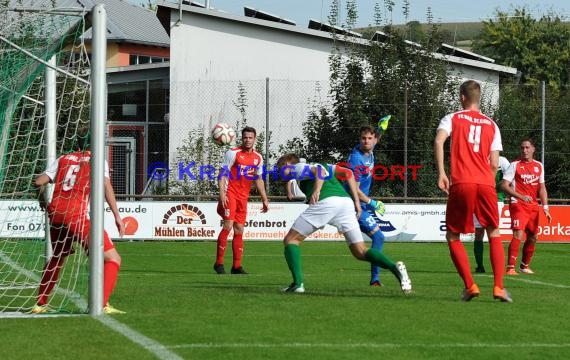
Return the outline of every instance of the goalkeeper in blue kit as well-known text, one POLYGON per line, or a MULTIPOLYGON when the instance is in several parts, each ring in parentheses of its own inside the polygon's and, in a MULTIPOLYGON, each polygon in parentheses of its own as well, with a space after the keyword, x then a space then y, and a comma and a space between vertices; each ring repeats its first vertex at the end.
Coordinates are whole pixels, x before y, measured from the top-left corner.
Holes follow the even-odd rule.
MULTIPOLYGON (((380 228, 380 220, 376 214, 383 215, 385 211, 385 206, 381 201, 370 198, 369 195, 373 180, 372 173, 375 164, 375 160, 373 151, 378 142, 382 132, 386 130, 390 119, 390 115, 380 119, 377 131, 370 126, 364 126, 359 129, 359 143, 352 150, 348 158, 348 162, 355 175, 355 179, 358 184, 358 195, 362 210, 362 214, 358 220, 361 232, 372 238, 372 248, 382 252, 385 237, 380 228)), ((371 264, 370 286, 383 286, 379 277, 380 269, 378 266, 371 264)))

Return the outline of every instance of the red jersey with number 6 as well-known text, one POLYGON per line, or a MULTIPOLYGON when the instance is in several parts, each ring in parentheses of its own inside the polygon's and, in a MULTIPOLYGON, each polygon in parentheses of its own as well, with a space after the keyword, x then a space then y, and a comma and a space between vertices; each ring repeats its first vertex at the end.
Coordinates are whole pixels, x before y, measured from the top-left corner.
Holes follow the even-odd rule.
POLYGON ((471 183, 495 186, 495 175, 492 171, 490 165, 490 153, 493 151, 502 151, 501 135, 498 127, 494 121, 485 115, 478 111, 472 110, 465 110, 458 112, 449 114, 441 120, 437 130, 442 129, 446 131, 451 138, 451 153, 450 157, 451 165, 450 171, 451 179, 451 185, 462 183, 471 183))
MULTIPOLYGON (((64 155, 60 157, 48 167, 45 173, 51 179, 54 184, 54 188, 52 200, 48 207, 49 214, 64 214, 83 215, 87 213, 89 203, 90 183, 90 175, 91 171, 90 162, 91 155, 90 151, 78 151, 64 155)), ((108 165, 105 161, 105 177, 109 177, 108 165)))

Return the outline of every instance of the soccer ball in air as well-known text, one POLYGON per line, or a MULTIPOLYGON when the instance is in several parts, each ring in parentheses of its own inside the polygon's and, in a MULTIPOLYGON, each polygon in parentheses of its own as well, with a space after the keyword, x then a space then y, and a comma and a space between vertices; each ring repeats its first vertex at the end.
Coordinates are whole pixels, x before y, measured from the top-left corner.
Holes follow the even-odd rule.
POLYGON ((236 133, 234 129, 225 123, 218 123, 211 129, 211 135, 214 142, 219 145, 227 145, 233 143, 236 137, 236 133))

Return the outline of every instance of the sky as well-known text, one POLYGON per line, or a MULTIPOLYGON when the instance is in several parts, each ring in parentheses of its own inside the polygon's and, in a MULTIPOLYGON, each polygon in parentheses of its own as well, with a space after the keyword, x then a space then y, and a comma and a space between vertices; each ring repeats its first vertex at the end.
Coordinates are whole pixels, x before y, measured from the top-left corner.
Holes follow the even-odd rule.
MULTIPOLYGON (((408 21, 415 20, 426 23, 427 8, 431 7, 435 22, 477 22, 488 19, 494 15, 498 7, 505 12, 513 7, 521 7, 525 6, 537 17, 551 10, 570 21, 570 0, 410 0, 410 14, 408 21)), ((323 22, 327 22, 327 18, 330 12, 330 7, 333 0, 209 0, 210 7, 228 12, 237 15, 243 15, 243 7, 247 6, 270 13, 274 15, 294 21, 299 26, 307 26, 310 18, 323 22)), ((358 12, 358 21, 355 27, 364 27, 373 23, 374 7, 376 3, 383 5, 385 0, 357 0, 358 12)), ((404 0, 393 0, 395 3, 392 20, 393 24, 402 24, 406 22, 402 9, 404 0)), ((346 0, 341 0, 341 23, 345 20, 346 12, 345 8, 346 0)), ((195 0, 200 3, 205 3, 207 0, 195 0)))

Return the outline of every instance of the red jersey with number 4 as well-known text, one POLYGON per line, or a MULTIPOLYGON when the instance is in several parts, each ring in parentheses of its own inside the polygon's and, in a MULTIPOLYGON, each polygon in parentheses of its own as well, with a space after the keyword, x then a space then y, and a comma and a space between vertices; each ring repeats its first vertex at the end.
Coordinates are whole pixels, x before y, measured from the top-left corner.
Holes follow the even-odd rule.
POLYGON ((227 176, 227 187, 226 191, 230 196, 234 196, 238 199, 247 199, 249 196, 251 185, 254 179, 262 175, 263 160, 261 154, 254 150, 250 152, 245 151, 240 147, 230 149, 226 152, 222 164, 222 170, 219 176, 227 176))
MULTIPOLYGON (((540 187, 540 184, 545 183, 544 176, 543 166, 541 162, 534 160, 528 162, 521 160, 513 161, 507 170, 503 175, 503 180, 507 180, 511 183, 511 187, 517 192, 521 194, 532 198, 532 203, 537 204, 537 198, 540 187)), ((511 196, 511 203, 515 203, 520 202, 517 198, 511 196)))
POLYGON ((442 129, 446 131, 451 138, 451 153, 450 157, 451 165, 450 171, 451 179, 451 185, 462 183, 471 183, 495 186, 495 175, 492 171, 490 165, 490 153, 493 151, 502 151, 501 135, 498 127, 494 121, 485 115, 478 111, 470 110, 465 110, 458 112, 449 114, 441 120, 437 130, 442 129))
MULTIPOLYGON (((91 170, 90 163, 91 153, 88 151, 79 151, 67 154, 60 157, 53 163, 48 168, 44 173, 51 179, 54 184, 54 188, 52 200, 48 207, 49 214, 65 214, 63 213, 78 215, 86 213, 89 205, 90 181, 90 174, 91 170)), ((105 162, 105 176, 109 178, 108 166, 105 162)))

